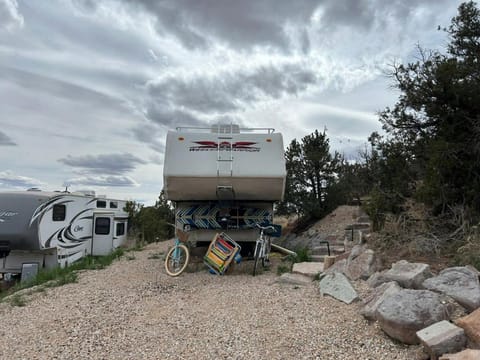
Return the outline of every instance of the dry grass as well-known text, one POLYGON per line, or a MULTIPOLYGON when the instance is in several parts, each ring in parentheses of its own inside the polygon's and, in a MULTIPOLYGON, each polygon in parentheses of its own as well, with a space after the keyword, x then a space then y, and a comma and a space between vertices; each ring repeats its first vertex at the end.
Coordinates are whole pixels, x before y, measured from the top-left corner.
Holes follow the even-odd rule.
POLYGON ((410 200, 405 205, 405 211, 398 215, 389 214, 386 218, 384 229, 372 234, 369 242, 381 257, 384 264, 388 268, 393 262, 403 259, 413 262, 422 262, 430 264, 433 270, 439 270, 452 265, 463 265, 470 264, 475 266, 475 258, 479 259, 480 266, 480 256, 472 258, 466 255, 480 254, 479 236, 477 240, 468 241, 468 236, 469 231, 463 210, 458 208, 450 209, 450 213, 441 217, 432 216, 429 208, 423 204, 417 203, 410 200))

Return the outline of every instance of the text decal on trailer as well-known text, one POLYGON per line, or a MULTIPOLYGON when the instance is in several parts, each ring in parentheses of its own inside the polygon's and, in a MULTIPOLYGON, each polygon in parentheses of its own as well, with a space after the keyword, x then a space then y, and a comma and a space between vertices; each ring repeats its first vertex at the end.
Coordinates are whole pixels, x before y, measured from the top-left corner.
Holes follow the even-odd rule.
POLYGON ((194 143, 199 145, 195 146, 192 146, 188 149, 191 151, 212 151, 223 150, 234 151, 255 152, 259 152, 261 147, 255 147, 255 142, 242 141, 231 143, 226 141, 218 143, 214 141, 195 141, 194 143))
POLYGON ((16 212, 5 210, 0 210, 0 222, 4 222, 10 218, 13 218, 11 217, 15 216, 19 214, 16 212))

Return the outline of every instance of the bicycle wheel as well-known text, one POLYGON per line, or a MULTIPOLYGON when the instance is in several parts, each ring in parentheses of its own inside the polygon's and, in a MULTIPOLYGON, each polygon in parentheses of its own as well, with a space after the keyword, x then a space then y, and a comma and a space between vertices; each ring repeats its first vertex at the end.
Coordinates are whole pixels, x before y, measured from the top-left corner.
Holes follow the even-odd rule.
POLYGON ((271 242, 270 238, 266 238, 264 242, 264 249, 262 258, 262 267, 264 267, 264 268, 268 265, 265 263, 269 263, 269 256, 271 249, 271 242))
MULTIPOLYGON (((257 240, 254 255, 254 261, 253 272, 253 276, 255 276, 257 272, 257 269, 259 262, 260 257, 262 257, 263 247, 263 243, 257 240)), ((263 262, 263 257, 262 260, 263 262)))
POLYGON ((190 255, 187 247, 183 244, 177 244, 169 250, 166 256, 165 263, 165 269, 168 275, 173 276, 177 276, 181 274, 186 268, 188 264, 190 255))

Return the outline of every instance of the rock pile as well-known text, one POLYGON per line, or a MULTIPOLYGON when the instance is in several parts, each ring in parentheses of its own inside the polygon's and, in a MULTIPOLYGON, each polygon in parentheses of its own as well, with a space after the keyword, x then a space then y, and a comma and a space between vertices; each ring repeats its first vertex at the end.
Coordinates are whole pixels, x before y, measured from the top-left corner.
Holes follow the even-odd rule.
POLYGON ((480 293, 479 272, 469 267, 456 267, 448 268, 435 275, 431 272, 429 265, 421 263, 413 263, 403 260, 393 264, 390 269, 379 272, 379 265, 374 252, 363 245, 354 245, 347 259, 341 260, 326 270, 319 285, 321 294, 328 294, 348 304, 358 298, 353 285, 364 279, 369 288, 359 307, 360 314, 369 320, 378 322, 381 329, 391 337, 406 344, 422 344, 432 360, 441 356, 445 359, 469 359, 456 354, 443 355, 460 351, 467 347, 480 348, 480 293), (328 286, 322 282, 328 278, 328 286), (346 291, 349 301, 344 299, 346 291), (464 316, 467 312, 472 312, 469 316, 464 316))
MULTIPOLYGON (((431 359, 457 360, 480 359, 480 345, 480 292, 479 271, 469 266, 448 268, 435 275, 428 264, 414 263, 402 260, 393 264, 390 269, 380 271, 381 265, 373 250, 367 247, 365 240, 370 232, 369 219, 360 217, 351 225, 345 226, 344 241, 345 253, 336 257, 333 264, 322 269, 315 267, 312 273, 312 268, 306 265, 299 266, 296 272, 300 274, 304 273, 312 279, 316 275, 320 277, 319 290, 321 295, 328 295, 348 304, 352 303, 362 298, 361 303, 357 302, 360 314, 370 321, 376 321, 382 330, 391 337, 406 344, 422 344, 431 359), (360 297, 355 289, 357 285, 364 290, 365 283, 369 289, 360 297), (305 273, 302 268, 310 269, 305 273)), ((326 238, 320 238, 317 229, 313 229, 306 235, 310 240, 309 245, 317 245, 316 249, 321 250, 315 242, 326 238)), ((338 236, 334 239, 327 236, 329 243, 338 245, 338 236)))

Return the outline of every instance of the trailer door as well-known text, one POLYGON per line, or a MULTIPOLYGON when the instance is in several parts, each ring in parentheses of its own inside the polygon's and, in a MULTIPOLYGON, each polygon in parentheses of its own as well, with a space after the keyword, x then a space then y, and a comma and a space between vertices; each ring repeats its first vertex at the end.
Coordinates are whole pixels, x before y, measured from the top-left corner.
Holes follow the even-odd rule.
POLYGON ((104 213, 94 213, 93 222, 92 249, 92 256, 102 256, 110 254, 113 250, 113 234, 114 218, 114 214, 104 213))

